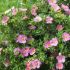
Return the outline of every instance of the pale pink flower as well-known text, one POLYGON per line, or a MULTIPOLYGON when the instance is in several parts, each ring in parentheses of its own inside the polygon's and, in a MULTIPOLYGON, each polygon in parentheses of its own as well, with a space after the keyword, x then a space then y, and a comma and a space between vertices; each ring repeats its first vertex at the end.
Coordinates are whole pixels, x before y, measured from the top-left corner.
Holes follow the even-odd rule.
POLYGON ((60 31, 63 30, 63 26, 59 24, 58 26, 57 24, 56 30, 60 31))
POLYGON ((55 36, 55 38, 53 38, 50 40, 51 46, 57 46, 58 44, 58 40, 55 36))
POLYGON ((27 40, 27 36, 26 36, 22 34, 21 34, 19 35, 18 36, 16 42, 22 43, 25 44, 27 40))
POLYGON ((6 59, 3 64, 6 66, 4 67, 8 67, 10 65, 10 61, 7 59, 6 59))
POLYGON ((48 0, 49 5, 51 5, 53 3, 57 3, 57 0, 48 0))
POLYGON ((16 55, 17 56, 20 52, 20 48, 18 47, 14 49, 14 55, 16 55))
POLYGON ((5 25, 7 25, 9 18, 8 16, 3 16, 2 20, 2 24, 5 25))
POLYGON ((35 48, 31 48, 29 51, 29 54, 32 55, 36 52, 36 49, 35 48))
POLYGON ((70 39, 70 34, 66 32, 65 31, 62 35, 63 41, 66 42, 64 41, 69 41, 70 39))
POLYGON ((57 63, 56 65, 56 69, 60 69, 58 70, 63 69, 63 64, 61 63, 57 63))
POLYGON ((39 22, 43 20, 42 19, 41 17, 37 15, 34 19, 35 22, 39 22))
POLYGON ((50 41, 45 41, 44 46, 46 48, 50 48, 51 46, 51 45, 50 41))
POLYGON ((68 11, 69 9, 69 7, 67 5, 61 4, 61 8, 65 11, 68 11))
POLYGON ((0 48, 0 56, 1 54, 1 53, 3 49, 4 48, 0 48))
POLYGON ((52 24, 53 20, 53 18, 49 16, 47 16, 46 19, 46 23, 48 24, 52 24))
POLYGON ((23 20, 27 20, 28 18, 28 16, 24 16, 23 19, 23 20))
POLYGON ((26 48, 21 49, 20 53, 21 53, 23 57, 27 57, 29 54, 29 52, 30 48, 28 47, 24 47, 26 48))
POLYGON ((13 7, 11 11, 13 13, 11 14, 15 16, 16 15, 18 11, 17 8, 13 7))
POLYGON ((31 31, 32 30, 36 29, 36 26, 32 25, 28 25, 30 26, 28 27, 31 31))
POLYGON ((65 61, 65 56, 64 56, 60 54, 60 56, 59 54, 56 58, 59 64, 60 63, 64 63, 65 61))
POLYGON ((31 14, 34 16, 38 15, 37 14, 38 7, 35 5, 33 5, 31 10, 31 14))
POLYGON ((60 7, 56 4, 51 4, 51 6, 55 12, 58 12, 60 9, 60 7))

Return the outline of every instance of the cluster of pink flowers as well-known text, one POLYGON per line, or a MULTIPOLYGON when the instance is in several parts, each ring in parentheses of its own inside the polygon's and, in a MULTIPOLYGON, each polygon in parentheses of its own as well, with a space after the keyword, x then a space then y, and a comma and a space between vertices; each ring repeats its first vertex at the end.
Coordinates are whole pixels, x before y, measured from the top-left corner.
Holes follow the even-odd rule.
MULTIPOLYGON (((34 48, 26 47, 21 49, 21 48, 18 47, 14 49, 14 55, 17 56, 18 56, 20 53, 22 57, 28 57, 30 55, 34 55, 36 53, 36 49, 34 48)), ((70 15, 70 10, 68 6, 63 4, 62 4, 60 9, 59 5, 57 4, 57 0, 48 0, 49 5, 53 8, 55 12, 58 12, 61 8, 68 14, 70 15)), ((30 61, 29 60, 26 64, 26 70, 30 70, 40 68, 41 64, 41 61, 37 59, 34 60, 30 61)), ((59 45, 58 44, 58 39, 59 38, 55 37, 50 40, 45 41, 44 44, 44 48, 49 48, 55 46, 59 45)), ((30 37, 32 38, 28 38, 26 35, 22 34, 19 34, 17 38, 16 37, 16 42, 22 44, 28 43, 28 41, 29 41, 34 38, 30 37)), ((31 10, 31 13, 34 17, 33 21, 36 22, 41 22, 43 19, 38 15, 37 14, 38 7, 34 5, 33 6, 31 10)), ((63 69, 64 65, 63 67, 63 63, 65 62, 65 56, 61 55, 60 53, 56 58, 57 59, 56 68, 57 69, 63 69)), ((69 41, 70 39, 70 34, 66 32, 65 31, 62 35, 62 38, 64 42, 69 41)), ((48 24, 52 24, 54 19, 50 16, 47 16, 45 22, 48 24)), ((7 16, 3 16, 2 23, 3 25, 7 25, 8 21, 9 21, 9 17, 7 16)), ((18 12, 17 8, 13 7, 11 10, 12 15, 15 16, 18 12)), ((58 24, 56 27, 56 30, 60 31, 63 30, 64 27, 62 25, 58 24)), ((31 30, 37 29, 36 28, 36 26, 32 25, 31 24, 28 28, 31 30)), ((4 64, 7 68, 10 63, 9 60, 6 60, 4 63, 4 64)), ((19 8, 20 11, 27 11, 27 9, 25 9, 19 8)), ((28 19, 28 16, 24 16, 23 19, 24 20, 28 19)), ((1 53, 3 48, 0 48, 0 55, 1 53)), ((7 43, 6 41, 5 43, 7 43)))
POLYGON ((14 55, 16 55, 16 56, 20 53, 23 57, 27 57, 27 56, 35 54, 36 50, 35 48, 26 47, 21 49, 18 47, 14 49, 14 55))
MULTIPOLYGON (((2 19, 2 25, 7 25, 8 22, 10 18, 8 16, 4 15, 2 19)), ((11 11, 12 15, 16 16, 14 15, 16 15, 18 11, 17 8, 13 7, 11 7, 13 8, 8 10, 4 13, 7 13, 11 11)))
MULTIPOLYGON (((57 46, 58 44, 58 40, 55 36, 55 38, 50 39, 52 40, 46 41, 44 42, 44 46, 45 48, 49 48, 53 46, 57 46)), ((70 34, 66 32, 65 31, 62 35, 63 41, 65 42, 70 40, 70 34)), ((62 30, 62 25, 60 30, 60 28, 58 28, 59 31, 62 30)))
POLYGON ((45 48, 49 48, 53 46, 57 46, 58 44, 58 40, 55 36, 55 38, 53 38, 50 40, 45 42, 44 45, 45 48))
MULTIPOLYGON (((53 18, 49 16, 47 16, 45 21, 46 21, 47 24, 52 24, 53 20, 53 18)), ((37 15, 34 19, 34 22, 41 22, 42 20, 42 18, 41 17, 37 15)))
POLYGON ((70 34, 66 32, 65 31, 62 35, 63 41, 65 42, 70 40, 70 34))
POLYGON ((53 8, 55 12, 57 12, 62 8, 65 12, 66 14, 70 15, 70 10, 68 6, 63 4, 61 4, 61 8, 58 6, 57 1, 58 0, 48 0, 49 5, 53 8))
POLYGON ((57 3, 57 0, 48 0, 49 5, 51 5, 51 6, 54 10, 56 12, 60 10, 60 8, 57 3))
POLYGON ((18 36, 16 40, 16 42, 25 44, 27 40, 27 36, 22 34, 18 35, 18 36))
POLYGON ((26 69, 24 70, 29 70, 36 69, 40 68, 41 64, 40 60, 36 59, 34 60, 28 61, 26 64, 26 69))
POLYGON ((38 15, 37 14, 38 7, 35 5, 33 5, 31 10, 31 14, 34 16, 38 15))
POLYGON ((66 13, 66 14, 70 15, 70 10, 68 6, 63 4, 62 3, 61 7, 66 13))
POLYGON ((60 69, 58 70, 63 69, 63 64, 65 61, 65 56, 61 55, 61 53, 58 53, 60 54, 56 57, 57 61, 56 65, 56 69, 60 69))

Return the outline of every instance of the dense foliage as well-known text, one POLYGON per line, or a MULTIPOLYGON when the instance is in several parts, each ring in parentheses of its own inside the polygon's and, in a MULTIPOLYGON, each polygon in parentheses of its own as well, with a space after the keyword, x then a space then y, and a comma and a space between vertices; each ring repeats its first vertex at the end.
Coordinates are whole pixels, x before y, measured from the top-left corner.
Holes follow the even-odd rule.
POLYGON ((23 0, 21 4, 21 5, 16 6, 12 7, 9 9, 5 11, 1 12, 0 19, 0 70, 30 70, 34 69, 47 70, 54 70, 61 69, 66 70, 70 70, 70 37, 70 13, 69 4, 70 4, 69 0, 36 0, 23 0), (32 67, 29 66, 33 65, 32 66, 32 67))

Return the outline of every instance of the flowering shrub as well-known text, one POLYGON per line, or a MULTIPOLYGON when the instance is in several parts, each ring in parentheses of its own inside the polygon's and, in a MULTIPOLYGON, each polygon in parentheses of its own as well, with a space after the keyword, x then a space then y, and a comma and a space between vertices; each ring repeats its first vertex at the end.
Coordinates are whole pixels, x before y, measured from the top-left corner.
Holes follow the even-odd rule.
POLYGON ((26 2, 22 2, 22 6, 20 7, 13 7, 8 10, 7 10, 1 15, 0 26, 0 70, 8 70, 6 69, 13 70, 38 70, 36 69, 43 70, 70 70, 70 59, 69 61, 70 55, 70 11, 69 4, 68 0, 67 1, 57 0, 35 0, 34 2, 31 0, 32 1, 25 0, 27 1, 23 0, 26 2))

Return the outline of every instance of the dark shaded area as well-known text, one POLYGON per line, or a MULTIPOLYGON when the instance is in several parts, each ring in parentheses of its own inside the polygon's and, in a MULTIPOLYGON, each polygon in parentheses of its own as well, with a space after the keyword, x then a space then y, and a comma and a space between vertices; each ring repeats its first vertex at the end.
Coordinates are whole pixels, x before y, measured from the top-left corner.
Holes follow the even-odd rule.
POLYGON ((65 65, 65 70, 70 70, 70 57, 66 58, 67 65, 66 63, 65 65))
POLYGON ((48 65, 47 65, 43 63, 40 68, 40 69, 37 70, 49 70, 49 69, 48 65))

